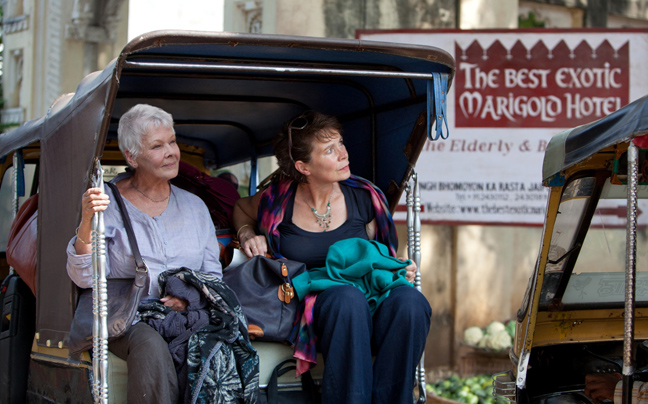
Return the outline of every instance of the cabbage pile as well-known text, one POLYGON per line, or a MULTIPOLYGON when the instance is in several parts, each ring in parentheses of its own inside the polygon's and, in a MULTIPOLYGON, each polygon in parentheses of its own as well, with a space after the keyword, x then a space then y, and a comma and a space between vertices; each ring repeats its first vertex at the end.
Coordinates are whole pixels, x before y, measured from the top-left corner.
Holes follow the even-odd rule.
POLYGON ((451 376, 447 379, 438 381, 427 385, 426 387, 427 391, 435 396, 445 398, 454 402, 473 404, 504 404, 503 401, 494 399, 492 394, 493 388, 491 375, 482 374, 467 378, 461 378, 457 376, 451 376))
POLYGON ((515 330, 515 323, 512 319, 506 325, 498 321, 491 322, 488 326, 483 329, 476 326, 469 327, 464 332, 464 342, 469 345, 492 350, 495 351, 499 351, 510 348, 512 346, 515 330))

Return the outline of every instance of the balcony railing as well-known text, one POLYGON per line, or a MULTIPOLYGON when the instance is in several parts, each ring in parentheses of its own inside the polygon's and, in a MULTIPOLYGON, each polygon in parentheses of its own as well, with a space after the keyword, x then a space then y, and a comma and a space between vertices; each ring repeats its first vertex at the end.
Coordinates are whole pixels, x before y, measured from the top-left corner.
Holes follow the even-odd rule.
POLYGON ((25 114, 24 108, 9 108, 0 110, 0 124, 3 126, 14 124, 17 126, 23 123, 25 114))

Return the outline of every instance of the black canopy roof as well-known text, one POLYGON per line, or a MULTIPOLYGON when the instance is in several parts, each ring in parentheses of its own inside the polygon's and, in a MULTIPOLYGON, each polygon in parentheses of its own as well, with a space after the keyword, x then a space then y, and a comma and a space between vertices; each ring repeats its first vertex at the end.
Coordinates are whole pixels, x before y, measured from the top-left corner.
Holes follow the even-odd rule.
POLYGON ((549 143, 545 154, 543 168, 543 180, 546 181, 555 175, 605 148, 648 133, 648 96, 644 96, 607 116, 599 120, 564 131, 554 136, 549 143))

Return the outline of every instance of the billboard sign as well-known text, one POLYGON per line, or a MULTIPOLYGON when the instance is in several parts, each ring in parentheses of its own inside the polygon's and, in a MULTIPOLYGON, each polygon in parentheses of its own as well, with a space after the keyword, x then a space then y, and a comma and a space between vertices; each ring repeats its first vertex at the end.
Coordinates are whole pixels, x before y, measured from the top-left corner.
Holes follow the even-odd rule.
POLYGON ((452 87, 448 94, 449 139, 432 142, 428 141, 417 164, 422 194, 422 220, 428 223, 542 225, 548 192, 541 184, 544 151, 550 138, 562 130, 597 120, 648 93, 648 80, 643 61, 648 53, 648 30, 627 29, 575 30, 524 30, 358 31, 358 39, 429 45, 444 49, 456 59, 456 71, 452 87))

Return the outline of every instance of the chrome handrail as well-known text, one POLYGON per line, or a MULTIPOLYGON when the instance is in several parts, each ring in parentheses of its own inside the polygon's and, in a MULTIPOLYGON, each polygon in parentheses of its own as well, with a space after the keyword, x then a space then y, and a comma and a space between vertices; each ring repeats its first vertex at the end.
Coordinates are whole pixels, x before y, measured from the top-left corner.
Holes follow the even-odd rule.
POLYGON ((425 79, 432 80, 435 76, 431 73, 374 70, 360 69, 322 68, 289 66, 259 65, 242 65, 222 63, 215 64, 188 62, 156 62, 126 61, 122 66, 129 69, 164 69, 170 71, 207 72, 249 72, 256 73, 297 74, 306 74, 323 75, 377 77, 414 79, 425 79))
POLYGON ((636 146, 631 141, 627 151, 627 165, 628 169, 627 192, 626 244, 625 292, 624 329, 623 369, 622 370, 623 378, 622 401, 625 404, 632 403, 632 390, 634 367, 632 354, 633 352, 632 346, 634 338, 635 281, 636 269, 636 243, 637 209, 638 167, 638 151, 636 146))
MULTIPOLYGON (((422 291, 421 284, 421 222, 420 218, 421 206, 420 188, 417 173, 413 172, 411 177, 413 180, 413 190, 409 183, 405 184, 406 195, 407 217, 408 254, 409 259, 416 263, 417 267, 414 284, 415 288, 420 292, 422 291)), ((418 404, 427 402, 426 391, 426 379, 424 363, 424 354, 423 352, 416 370, 416 375, 419 392, 418 404)))
MULTIPOLYGON (((18 190, 19 186, 18 179, 18 152, 16 149, 13 154, 13 158, 12 160, 13 164, 12 169, 12 221, 14 221, 17 216, 19 205, 19 201, 18 190)), ((11 276, 14 272, 14 269, 11 265, 9 268, 9 273, 11 276)))
POLYGON ((19 185, 19 178, 18 171, 19 167, 18 154, 18 150, 15 150, 13 154, 12 181, 13 190, 12 201, 12 219, 16 218, 19 206, 19 197, 18 193, 19 185))
MULTIPOLYGON (((108 351, 107 298, 106 263, 105 226, 103 212, 96 212, 91 223, 92 238, 93 296, 93 393, 95 403, 108 404, 108 351)), ((98 187, 104 193, 103 170, 99 161, 97 159, 93 181, 93 187, 98 187)))

